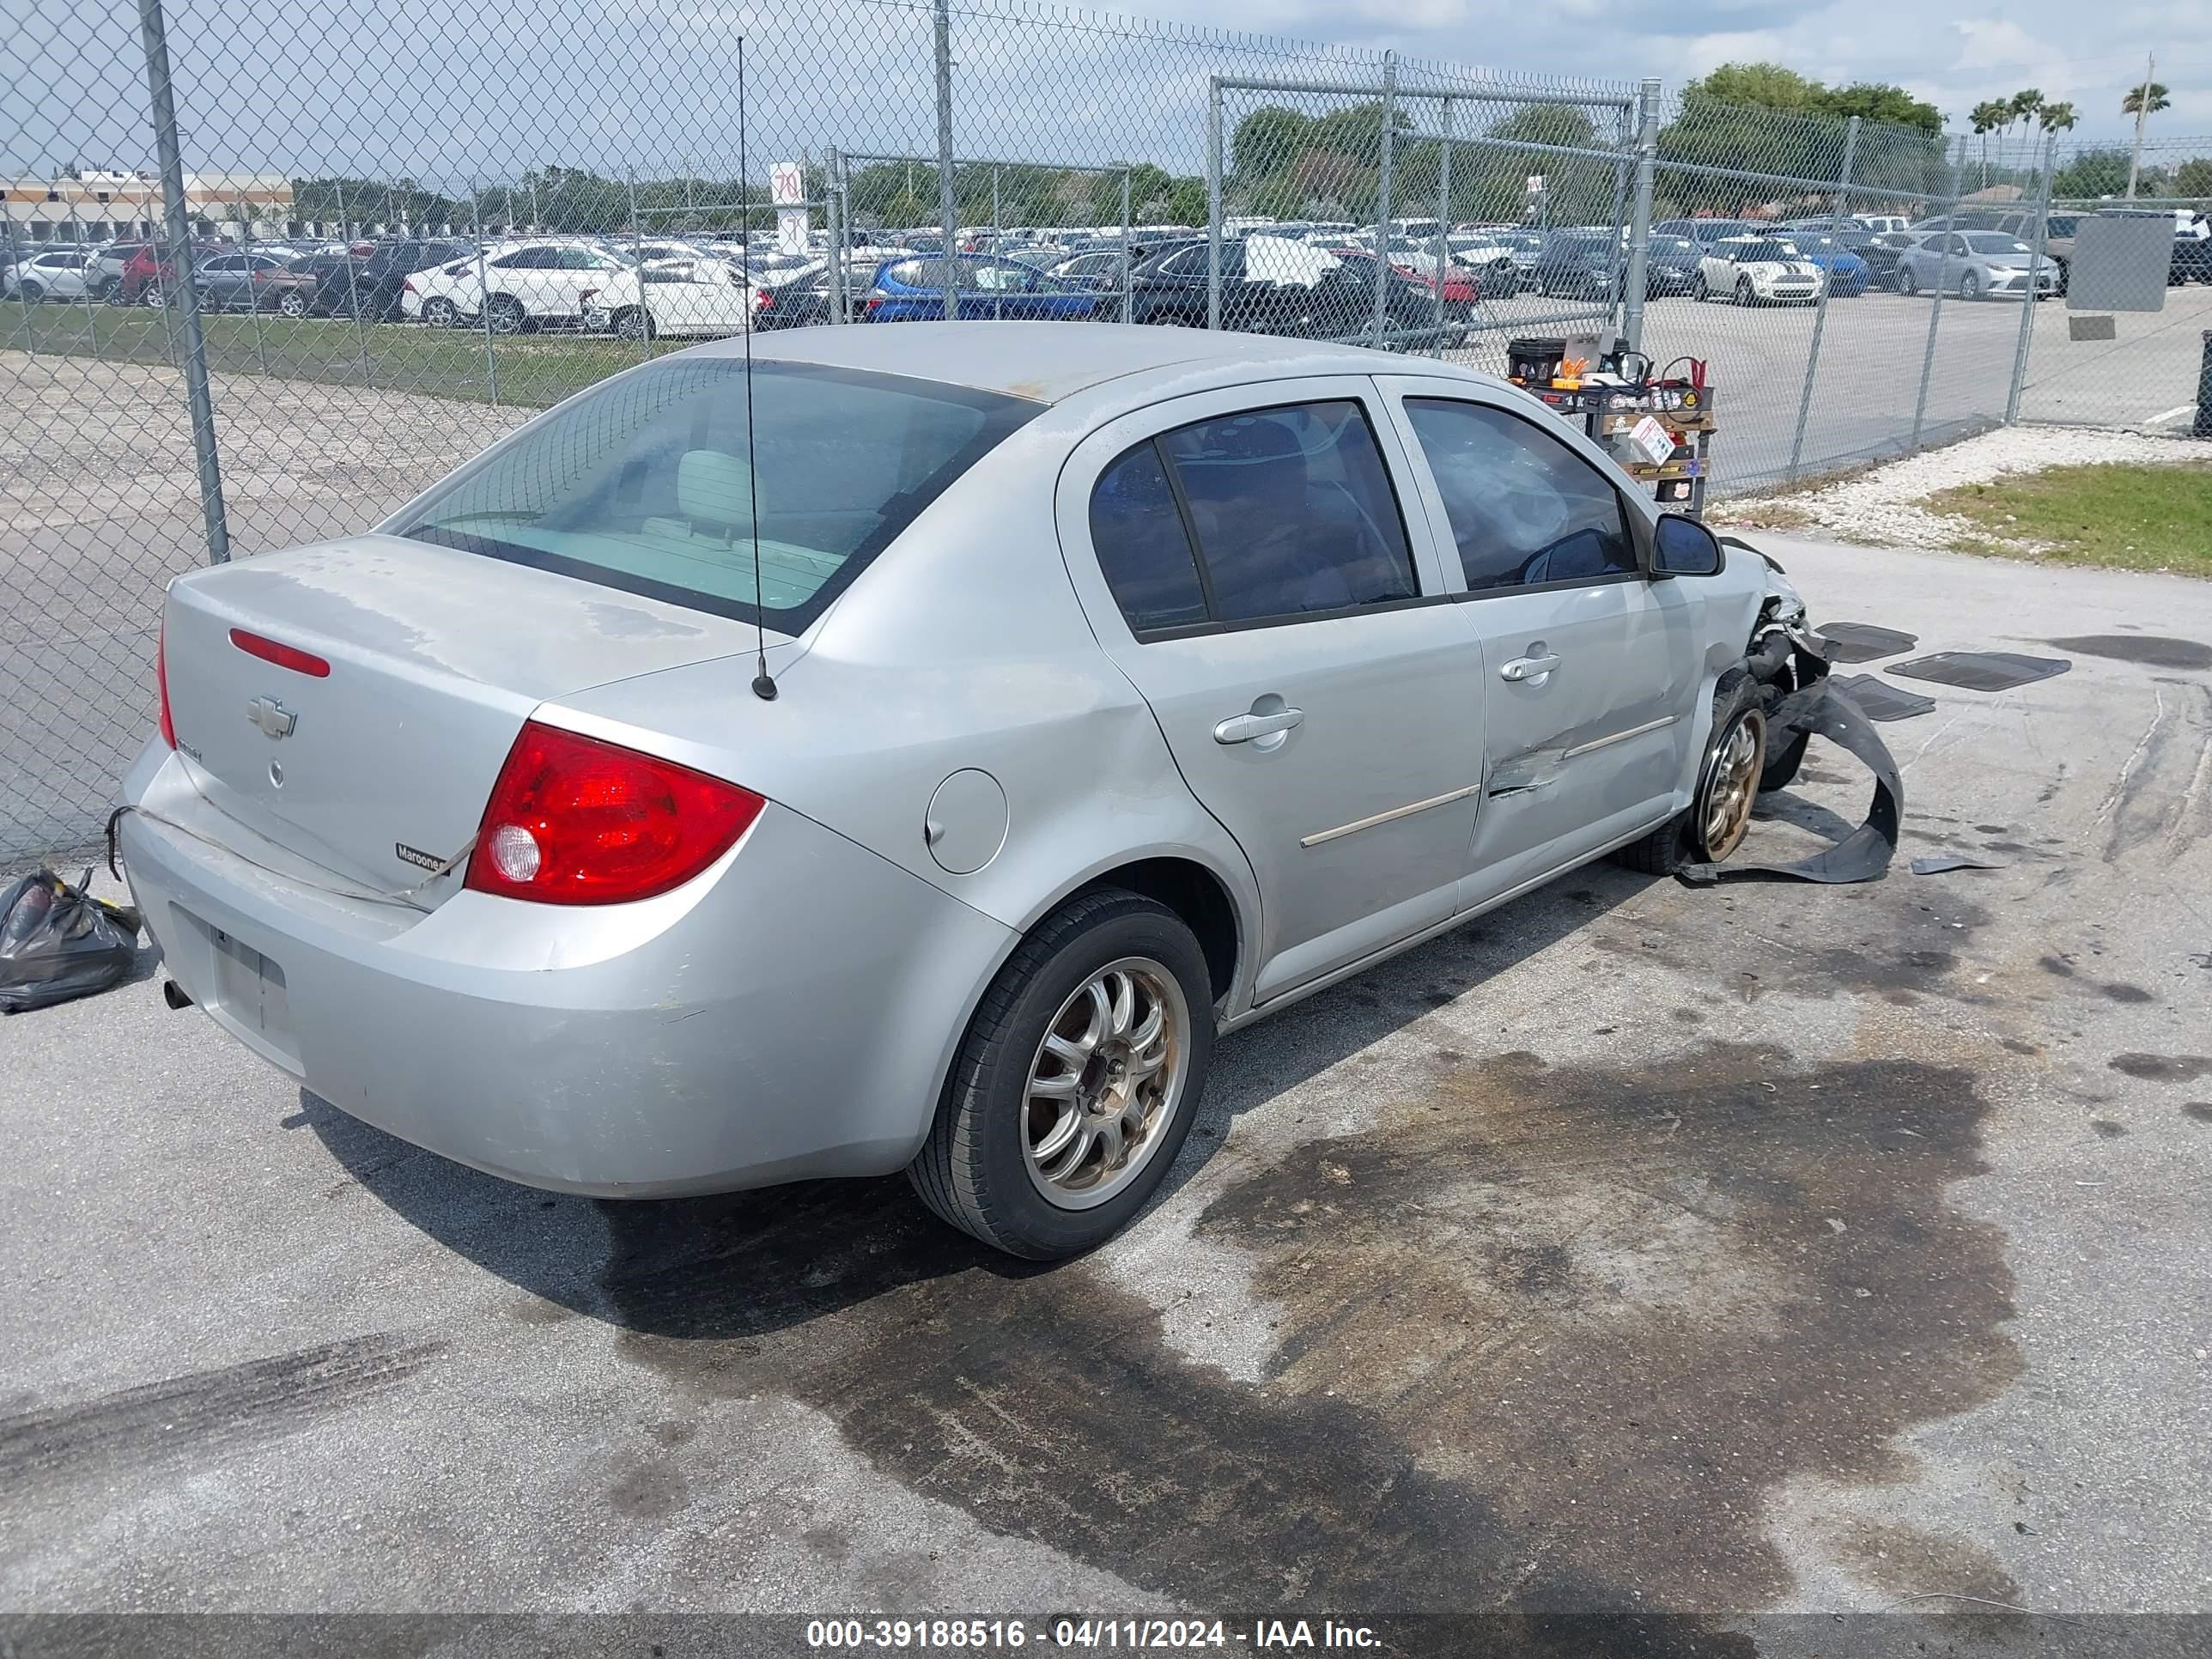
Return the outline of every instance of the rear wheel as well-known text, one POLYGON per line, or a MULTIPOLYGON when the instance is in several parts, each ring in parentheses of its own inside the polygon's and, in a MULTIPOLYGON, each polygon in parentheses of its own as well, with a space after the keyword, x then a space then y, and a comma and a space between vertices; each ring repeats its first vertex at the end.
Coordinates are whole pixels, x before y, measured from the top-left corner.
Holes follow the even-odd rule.
POLYGON ((34 281, 24 280, 19 286, 17 297, 26 304, 36 304, 44 298, 45 291, 43 285, 34 281))
POLYGON ((1645 873, 1666 876, 1690 862, 1721 862, 1735 852, 1747 832, 1751 812, 1765 771, 1766 726, 1756 682, 1744 675, 1715 693, 1711 730, 1698 775, 1698 781, 1690 808, 1612 855, 1619 863, 1645 873))
POLYGON ((1152 1196, 1187 1137, 1210 1062, 1214 1034, 1210 980, 1200 944, 1179 916, 1153 901, 1119 889, 1103 889, 1078 896, 1040 925, 1016 951, 988 989, 957 1053, 928 1137, 908 1172, 919 1195, 939 1217, 996 1248, 1032 1260, 1057 1260, 1095 1247, 1123 1226, 1152 1196))

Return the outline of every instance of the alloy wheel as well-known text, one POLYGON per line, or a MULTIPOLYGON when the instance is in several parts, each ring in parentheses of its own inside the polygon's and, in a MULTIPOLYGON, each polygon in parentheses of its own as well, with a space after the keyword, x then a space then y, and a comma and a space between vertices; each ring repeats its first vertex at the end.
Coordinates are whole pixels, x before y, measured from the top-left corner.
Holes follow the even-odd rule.
POLYGON ((1149 1164, 1177 1109, 1188 1070, 1190 1012, 1178 982, 1167 968, 1148 957, 1119 958, 1096 971, 1072 993, 1051 1021, 1031 1062, 1023 1112, 1024 1157, 1032 1182, 1048 1201, 1060 1208, 1088 1209, 1114 1196, 1149 1164))
POLYGON ((1732 854, 1747 834, 1764 761, 1765 725, 1762 712, 1752 708, 1741 714, 1714 749, 1699 795, 1698 822, 1705 859, 1717 863, 1732 854))

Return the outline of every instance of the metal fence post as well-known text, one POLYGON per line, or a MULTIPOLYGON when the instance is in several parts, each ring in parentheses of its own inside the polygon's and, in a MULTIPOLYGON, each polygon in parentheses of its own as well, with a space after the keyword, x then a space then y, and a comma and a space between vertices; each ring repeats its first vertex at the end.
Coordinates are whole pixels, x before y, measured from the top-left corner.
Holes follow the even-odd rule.
MULTIPOLYGON (((825 148, 823 179, 824 212, 829 255, 824 274, 824 284, 829 296, 831 324, 842 324, 844 318, 840 285, 842 275, 848 256, 848 237, 842 227, 842 209, 838 168, 838 149, 835 145, 825 148)), ((752 319, 749 309, 748 327, 752 319)))
POLYGON ((1616 320, 1624 325, 1627 287, 1624 256, 1626 252, 1628 205, 1633 169, 1634 111, 1625 105, 1617 111, 1613 191, 1609 223, 1613 239, 1607 251, 1607 327, 1613 327, 1616 320))
POLYGON ((1379 349, 1385 344, 1389 297, 1390 219, 1395 144, 1394 138, 1397 55, 1394 50, 1384 54, 1383 86, 1380 113, 1380 137, 1374 305, 1371 328, 1373 344, 1379 349))
POLYGON ((1221 76, 1209 76, 1206 125, 1206 156, 1208 264, 1207 284, 1207 329, 1217 331, 1221 328, 1221 270, 1223 229, 1224 112, 1221 76))
POLYGON ((939 204, 945 264, 943 308, 945 320, 954 320, 957 313, 957 283, 954 264, 957 257, 957 207, 955 190, 949 0, 934 0, 934 27, 937 148, 939 174, 939 204))
MULTIPOLYGON (((1951 158, 1947 140, 1947 204, 1941 230, 1942 246, 1909 446, 1909 453, 1920 450, 1926 408, 1936 356, 1944 289, 1948 276, 1950 234, 1954 226, 1960 188, 1960 161, 1951 158)), ((1959 154, 1963 157, 1964 140, 1961 135, 1959 154)))
POLYGON ((228 562, 230 549, 204 336, 193 285, 191 235, 161 0, 139 0, 139 17, 162 185, 163 204, 184 343, 183 363, 210 563, 228 562))
POLYGON ((353 322, 363 383, 368 384, 372 374, 368 343, 361 313, 358 277, 350 251, 350 239, 342 184, 335 185, 341 240, 347 244, 346 260, 347 307, 353 322))
MULTIPOLYGON (((992 231, 991 252, 996 258, 1002 238, 1000 196, 1001 166, 994 162, 991 170, 991 217, 992 231)), ((993 313, 994 319, 1003 319, 1003 299, 1001 291, 994 289, 993 313)))
POLYGON ((1121 222, 1120 270, 1120 320, 1126 325, 1133 321, 1133 262, 1131 244, 1133 205, 1130 167, 1125 163, 1121 171, 1120 194, 1121 222))
POLYGON ((1442 100, 1440 122, 1437 227, 1435 240, 1435 294, 1436 354, 1440 359, 1443 354, 1444 283, 1449 264, 1449 200, 1453 109, 1453 100, 1446 95, 1442 100))
POLYGON ((1661 82, 1654 77, 1641 80, 1637 101, 1638 135, 1637 154, 1630 210, 1629 258, 1623 309, 1623 332, 1629 350, 1641 352, 1648 276, 1648 259, 1657 147, 1661 82))
POLYGON ((641 356, 648 358, 652 356, 651 329, 651 313, 647 305, 641 260, 641 240, 635 179, 635 169, 634 166, 626 169, 626 180, 633 249, 633 266, 639 273, 640 339, 641 356))
POLYGON ((481 217, 478 207, 480 180, 472 179, 471 216, 471 238, 476 248, 476 259, 479 281, 479 315, 483 326, 489 398, 495 409, 500 403, 490 317, 492 296, 489 286, 487 267, 481 232, 481 217))
POLYGON ((1849 214, 1848 199, 1861 118, 1855 115, 1848 119, 1835 207, 1831 217, 1832 253, 1816 301, 1815 314, 1785 481, 1794 483, 1799 473, 1829 301, 1834 277, 1834 262, 1843 250, 1832 234, 1849 214))
POLYGON ((2033 319, 2039 301, 2039 282, 2044 264, 2058 137, 2055 131, 2046 137, 2043 162, 2043 176, 2031 249, 2031 259, 2004 417, 2006 425, 2016 424, 2031 346, 2033 319))

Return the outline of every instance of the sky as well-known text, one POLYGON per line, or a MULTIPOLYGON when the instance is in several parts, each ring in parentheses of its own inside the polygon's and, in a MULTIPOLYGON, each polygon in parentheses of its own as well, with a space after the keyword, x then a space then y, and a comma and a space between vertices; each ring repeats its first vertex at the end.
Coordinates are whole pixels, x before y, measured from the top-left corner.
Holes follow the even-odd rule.
MULTIPOLYGON (((381 0, 374 7, 320 0, 165 0, 187 168, 414 178, 455 196, 550 161, 621 176, 735 175, 741 150, 757 179, 769 161, 844 150, 934 151, 931 17, 927 0, 381 0), (737 123, 738 40, 746 39, 747 123, 737 123)), ((1377 55, 1620 88, 1654 74, 1673 88, 1726 60, 1771 59, 1824 81, 1893 80, 1936 103, 1961 130, 1974 103, 2033 85, 2082 111, 2079 138, 2125 138, 2119 102, 2153 45, 2175 106, 2153 121, 2151 138, 2212 133, 2212 4, 2115 0, 2086 43, 2074 0, 1850 0, 1816 6, 1793 0, 1154 0, 1142 15, 1079 12, 1024 0, 953 0, 957 143, 962 155, 1096 166, 1133 158, 1194 173, 1203 167, 1206 76, 1215 74, 1372 82, 1377 55)), ((153 167, 137 0, 0 0, 0 33, 22 70, 0 78, 0 168, 37 172, 70 163, 153 167)), ((1229 118, 1264 99, 1237 94, 1229 118)))
POLYGON ((2119 112, 2124 94, 2143 78, 2146 52, 2154 52, 2173 106, 2151 119, 2150 135, 2212 135, 2212 6, 2196 0, 2087 7, 2075 0, 2021 0, 1991 6, 1984 0, 1854 0, 1814 5, 1765 0, 1156 0, 1151 14, 1229 27, 1251 27, 1516 70, 1660 76, 1671 88, 1728 61, 1771 61, 1833 85, 1863 80, 1899 83, 1943 111, 1960 131, 1975 104, 2033 86, 2051 100, 2071 100, 2083 116, 2076 137, 2119 138, 2132 134, 2132 118, 2119 112))

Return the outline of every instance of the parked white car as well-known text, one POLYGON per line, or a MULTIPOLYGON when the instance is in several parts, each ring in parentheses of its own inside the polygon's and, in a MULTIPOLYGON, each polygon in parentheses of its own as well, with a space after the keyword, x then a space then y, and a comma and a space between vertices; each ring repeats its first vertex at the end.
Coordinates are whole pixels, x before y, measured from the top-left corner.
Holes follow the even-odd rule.
POLYGON ((602 249, 574 242, 533 241, 496 245, 483 253, 408 276, 403 286, 400 307, 403 317, 447 328, 482 317, 492 332, 513 334, 533 321, 581 325, 591 301, 617 276, 632 269, 624 260, 602 249))
POLYGON ((1733 238, 1718 240, 1701 259, 1692 292, 1698 300, 1723 295, 1742 306, 1765 303, 1812 303, 1819 298, 1824 282, 1822 269, 1805 258, 1791 243, 1770 238, 1733 238))
POLYGON ((652 259, 635 269, 618 271, 592 295, 584 313, 584 326, 596 331, 611 331, 624 339, 641 340, 660 337, 716 337, 745 332, 759 304, 759 292, 736 265, 719 258, 652 259))
POLYGON ((23 257, 0 274, 0 295, 35 302, 42 299, 77 300, 88 297, 91 283, 99 276, 96 255, 82 249, 52 250, 23 257))

